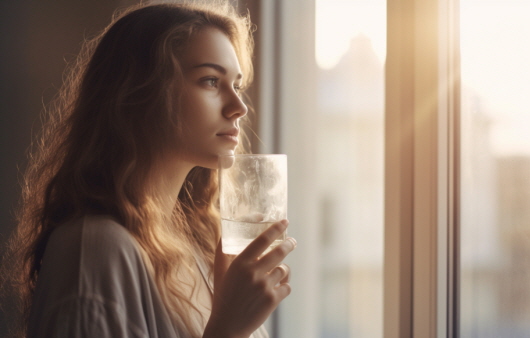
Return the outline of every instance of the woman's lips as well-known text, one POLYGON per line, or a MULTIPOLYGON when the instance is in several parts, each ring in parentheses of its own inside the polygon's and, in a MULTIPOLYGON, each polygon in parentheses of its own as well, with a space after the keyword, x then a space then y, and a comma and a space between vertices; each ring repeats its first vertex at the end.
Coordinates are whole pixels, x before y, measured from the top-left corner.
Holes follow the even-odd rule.
POLYGON ((218 134, 217 136, 221 137, 226 140, 229 141, 233 142, 237 144, 239 142, 237 136, 232 135, 228 134, 218 134))
POLYGON ((226 140, 229 141, 233 142, 237 144, 239 142, 238 138, 239 130, 237 129, 229 129, 231 130, 224 131, 217 134, 217 136, 221 137, 226 140))

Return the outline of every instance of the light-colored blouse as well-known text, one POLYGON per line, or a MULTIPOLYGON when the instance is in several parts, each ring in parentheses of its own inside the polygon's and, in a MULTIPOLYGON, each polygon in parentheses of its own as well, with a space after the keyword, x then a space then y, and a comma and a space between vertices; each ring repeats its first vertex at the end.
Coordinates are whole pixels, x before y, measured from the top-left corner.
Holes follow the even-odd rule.
MULTIPOLYGON (((75 221, 61 226, 54 230, 48 241, 39 274, 29 319, 28 337, 83 338, 185 338, 193 336, 180 324, 172 322, 156 285, 144 262, 138 243, 127 230, 109 217, 101 216, 86 216, 75 221)), ((213 290, 207 267, 202 260, 197 259, 196 273, 197 291, 193 293, 192 302, 201 312, 192 317, 193 324, 199 332, 203 331, 210 314, 213 290)), ((256 338, 264 338, 268 335, 262 325, 251 337, 256 338)))

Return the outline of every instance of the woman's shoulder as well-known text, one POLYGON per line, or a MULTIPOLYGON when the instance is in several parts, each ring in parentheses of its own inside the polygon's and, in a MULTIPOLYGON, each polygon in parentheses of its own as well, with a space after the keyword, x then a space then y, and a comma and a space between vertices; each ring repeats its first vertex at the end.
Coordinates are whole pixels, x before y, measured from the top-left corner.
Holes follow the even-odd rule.
POLYGON ((130 232, 121 224, 116 220, 109 216, 103 215, 86 215, 80 221, 82 228, 82 233, 85 240, 97 241, 101 245, 110 245, 114 248, 117 244, 137 246, 138 244, 130 232))
POLYGON ((141 252, 140 247, 128 230, 111 218, 106 216, 85 216, 59 226, 52 234, 46 248, 39 275, 39 282, 44 289, 57 291, 56 299, 64 298, 67 294, 72 294, 78 297, 89 295, 99 295, 107 299, 113 299, 117 295, 132 292, 134 288, 123 289, 130 283, 147 286, 151 284, 141 252))
POLYGON ((57 245, 65 249, 69 242, 72 247, 84 249, 98 249, 98 251, 105 251, 118 249, 121 250, 131 250, 136 251, 139 245, 129 231, 117 221, 110 216, 102 215, 85 215, 60 226, 55 229, 50 237, 48 245, 52 247, 57 245))
MULTIPOLYGON (((136 273, 140 270, 144 270, 144 263, 139 244, 126 228, 110 217, 104 216, 87 215, 71 221, 58 227, 53 231, 47 244, 43 262, 43 269, 49 269, 50 265, 55 269, 75 273, 78 277, 95 276, 116 278, 123 275, 123 270, 133 270, 129 273, 136 273), (48 264, 52 262, 57 264, 48 264)), ((61 272, 55 270, 53 274, 61 272)))

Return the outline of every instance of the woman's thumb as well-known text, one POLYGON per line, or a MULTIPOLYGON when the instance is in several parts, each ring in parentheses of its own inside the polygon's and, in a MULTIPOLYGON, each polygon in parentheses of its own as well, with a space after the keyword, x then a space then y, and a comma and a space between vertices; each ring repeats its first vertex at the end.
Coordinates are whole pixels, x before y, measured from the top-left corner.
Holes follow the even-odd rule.
POLYGON ((224 278, 224 276, 230 265, 232 260, 233 260, 233 256, 224 254, 222 251, 222 240, 220 239, 217 247, 214 262, 214 293, 218 289, 221 283, 224 278))

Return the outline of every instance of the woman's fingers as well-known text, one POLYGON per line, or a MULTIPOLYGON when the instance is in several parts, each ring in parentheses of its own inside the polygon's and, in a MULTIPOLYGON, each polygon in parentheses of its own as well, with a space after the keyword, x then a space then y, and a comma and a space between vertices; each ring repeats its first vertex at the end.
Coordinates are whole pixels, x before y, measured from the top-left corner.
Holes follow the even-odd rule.
POLYGON ((270 271, 269 275, 271 282, 272 286, 273 285, 288 283, 290 278, 290 267, 286 264, 282 263, 270 271))
POLYGON ((277 296, 278 296, 280 300, 282 300, 286 298, 291 292, 291 286, 287 283, 283 283, 276 287, 277 296))
POLYGON ((262 271, 269 271, 276 266, 292 251, 296 248, 297 243, 295 239, 291 237, 289 237, 275 248, 268 253, 262 257, 260 259, 256 264, 256 268, 262 271))
POLYGON ((283 220, 273 224, 255 239, 239 254, 238 259, 249 259, 254 260, 258 258, 286 229, 288 225, 288 220, 283 220))

